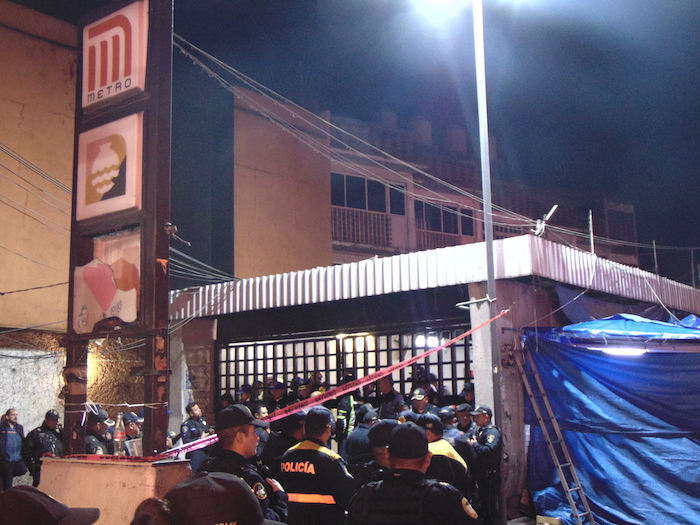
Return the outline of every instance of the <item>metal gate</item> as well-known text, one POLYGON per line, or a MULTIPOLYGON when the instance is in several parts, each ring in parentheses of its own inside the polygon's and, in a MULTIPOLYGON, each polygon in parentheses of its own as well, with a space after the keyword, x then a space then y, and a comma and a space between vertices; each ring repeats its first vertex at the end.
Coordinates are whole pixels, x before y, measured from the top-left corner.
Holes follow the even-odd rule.
MULTIPOLYGON (((363 332, 322 336, 276 339, 248 342, 233 342, 217 350, 217 386, 219 395, 229 392, 233 393, 244 384, 254 385, 257 380, 265 384, 270 379, 290 385, 296 377, 320 377, 324 388, 334 388, 344 373, 351 372, 359 378, 385 367, 412 357, 446 342, 464 333, 470 327, 452 325, 443 328, 423 329, 374 333, 363 332)), ((435 375, 438 387, 446 395, 459 394, 465 380, 471 379, 471 338, 465 338, 428 357, 417 364, 400 370, 394 377, 397 390, 406 393, 411 389, 411 381, 420 367, 435 375)))

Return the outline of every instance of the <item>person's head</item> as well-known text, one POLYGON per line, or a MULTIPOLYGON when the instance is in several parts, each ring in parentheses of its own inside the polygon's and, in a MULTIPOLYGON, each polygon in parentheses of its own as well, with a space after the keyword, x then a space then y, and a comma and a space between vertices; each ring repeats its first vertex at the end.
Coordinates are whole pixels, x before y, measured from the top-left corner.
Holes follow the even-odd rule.
POLYGON ((389 439, 388 452, 389 462, 391 469, 403 469, 416 470, 425 473, 430 463, 431 455, 428 450, 428 438, 425 431, 415 423, 409 422, 408 423, 400 424, 393 429, 389 439))
POLYGON ((292 437, 298 442, 304 438, 305 432, 305 420, 307 413, 306 409, 284 417, 281 421, 281 431, 288 436, 292 437))
POLYGON ((442 422, 444 427, 450 426, 455 424, 456 420, 456 414, 455 409, 451 406, 444 406, 439 409, 438 414, 439 417, 442 422))
POLYGON ((470 382, 466 382, 464 387, 460 394, 465 400, 468 403, 473 404, 475 397, 474 388, 474 384, 470 382))
MULTIPOLYGON (((252 386, 249 384, 244 384, 238 389, 237 393, 240 402, 249 401, 252 397, 252 386)), ((233 400, 232 402, 229 404, 233 404, 233 400)))
POLYGON ((234 403, 233 396, 228 392, 225 393, 220 396, 220 401, 222 409, 233 404, 234 403))
POLYGON ((390 376, 385 376, 377 380, 377 387, 381 394, 387 394, 393 390, 393 378, 390 376))
POLYGON ((443 423, 438 415, 430 413, 427 413, 420 416, 417 421, 417 425, 424 429, 430 443, 442 438, 444 430, 443 423))
POLYGON ((6 411, 5 416, 6 421, 14 425, 18 422, 18 410, 13 408, 11 408, 6 411))
POLYGON ((414 406, 417 412, 422 413, 426 410, 429 400, 425 390, 422 388, 417 388, 412 391, 411 399, 414 406))
POLYGON ((265 419, 269 414, 267 406, 259 401, 254 403, 252 412, 256 419, 265 419))
POLYGON ((246 458, 252 457, 256 454, 257 446, 259 442, 259 437, 255 431, 255 427, 270 428, 267 422, 256 419, 245 405, 235 404, 226 408, 220 412, 217 418, 217 434, 222 447, 225 449, 234 451, 246 458))
POLYGON ((106 433, 109 427, 114 426, 114 421, 110 419, 106 410, 96 405, 94 413, 91 409, 87 417, 87 428, 95 433, 102 435, 106 433))
POLYGON ((190 402, 186 407, 186 411, 190 417, 191 418, 195 420, 197 420, 201 418, 202 414, 202 412, 200 408, 196 402, 190 402))
POLYGON ((373 426, 378 420, 378 413, 374 410, 367 410, 364 414, 361 421, 364 424, 369 426, 373 426))
POLYGON ((96 522, 100 516, 100 510, 96 508, 71 508, 47 495, 38 489, 28 485, 18 485, 0 494, 0 506, 3 516, 7 516, 8 522, 17 525, 90 525, 96 522))
POLYGON ((368 433, 369 444, 372 450, 373 455, 376 462, 385 467, 389 467, 388 451, 388 447, 391 434, 395 427, 399 425, 399 421, 392 419, 380 420, 371 427, 368 433))
POLYGON ((237 523, 239 525, 270 525, 280 523, 264 519, 263 512, 259 502, 252 490, 242 479, 232 474, 219 472, 206 473, 202 472, 191 479, 181 482, 169 491, 164 497, 170 508, 170 525, 204 525, 237 523))
POLYGON ((152 497, 144 500, 137 506, 135 513, 130 525, 170 525, 170 511, 168 502, 159 498, 152 497))
POLYGON ((491 422, 493 413, 490 407, 483 405, 478 406, 470 413, 473 419, 477 426, 482 427, 486 426, 491 422))
POLYGON ((463 403, 458 405, 456 409, 456 416, 460 427, 465 428, 470 426, 472 419, 472 417, 470 413, 473 409, 472 405, 467 403, 463 403))
POLYGON ((134 412, 128 412, 123 414, 122 419, 125 426, 125 430, 127 435, 131 438, 135 438, 139 437, 144 419, 140 417, 134 412))
POLYGON ((297 385, 298 394, 301 399, 305 399, 310 397, 313 390, 313 383, 311 379, 307 378, 300 378, 297 385))
POLYGON ((50 429, 54 430, 58 427, 60 416, 56 410, 52 409, 46 412, 44 420, 43 425, 50 429))
POLYGON ((281 382, 274 382, 271 386, 271 393, 272 397, 276 400, 280 400, 286 393, 286 386, 281 382))
POLYGON ((308 438, 314 438, 325 443, 329 440, 334 431, 334 420, 332 414, 329 409, 321 405, 317 405, 308 410, 305 421, 305 436, 308 438))
POLYGON ((398 414, 397 418, 400 423, 411 422, 416 422, 419 416, 420 415, 411 410, 404 410, 398 414))

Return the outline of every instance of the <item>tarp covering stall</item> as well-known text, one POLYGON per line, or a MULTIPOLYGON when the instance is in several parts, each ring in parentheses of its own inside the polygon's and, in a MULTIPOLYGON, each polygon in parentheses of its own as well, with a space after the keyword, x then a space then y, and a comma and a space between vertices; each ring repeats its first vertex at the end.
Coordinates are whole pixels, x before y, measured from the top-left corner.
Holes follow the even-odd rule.
MULTIPOLYGON (((694 318, 675 325, 628 315, 619 315, 601 320, 581 323, 558 329, 524 329, 524 343, 532 354, 556 418, 562 430, 597 525, 700 524, 700 330, 686 327, 698 325, 694 318)), ((529 454, 529 486, 537 512, 544 515, 561 517, 564 524, 576 524, 533 411, 529 409, 526 422, 532 426, 529 454)))

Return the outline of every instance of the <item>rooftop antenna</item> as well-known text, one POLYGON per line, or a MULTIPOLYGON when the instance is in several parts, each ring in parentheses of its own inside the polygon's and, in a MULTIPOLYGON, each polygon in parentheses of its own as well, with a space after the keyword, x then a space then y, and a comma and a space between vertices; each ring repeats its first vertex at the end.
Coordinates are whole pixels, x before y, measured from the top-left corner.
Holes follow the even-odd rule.
POLYGON ((558 207, 558 204, 555 204, 545 216, 541 219, 537 219, 536 226, 532 231, 536 236, 541 237, 545 230, 547 221, 549 220, 554 213, 558 207))

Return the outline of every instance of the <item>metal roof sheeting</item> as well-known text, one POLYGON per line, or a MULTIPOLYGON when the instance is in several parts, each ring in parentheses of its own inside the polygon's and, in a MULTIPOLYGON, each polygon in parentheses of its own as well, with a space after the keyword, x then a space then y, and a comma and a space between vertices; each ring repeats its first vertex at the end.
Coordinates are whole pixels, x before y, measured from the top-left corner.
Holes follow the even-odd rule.
MULTIPOLYGON (((256 310, 334 301, 486 281, 486 243, 475 243, 344 264, 252 278, 171 292, 170 319, 185 319, 193 317, 207 317, 256 310)), ((664 305, 669 308, 700 314, 700 290, 639 269, 610 261, 589 253, 529 235, 494 241, 495 279, 508 279, 536 275, 562 283, 626 298, 664 305)))

